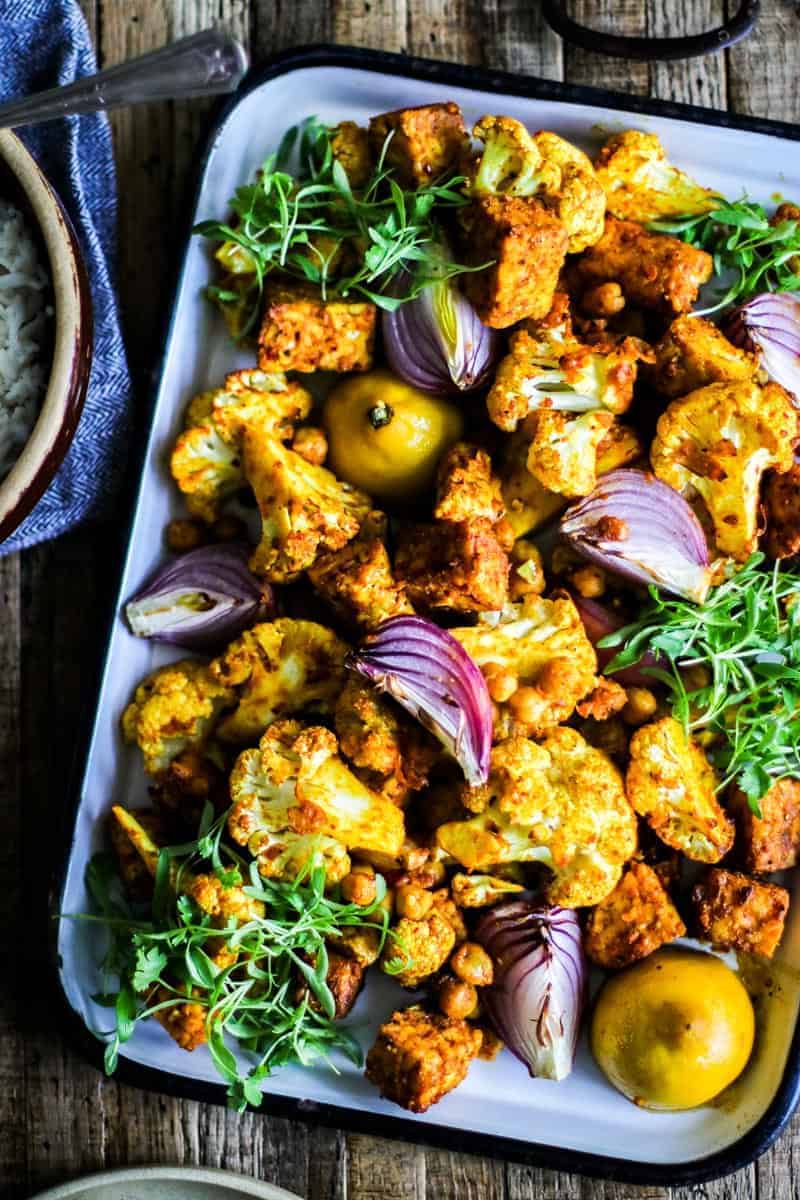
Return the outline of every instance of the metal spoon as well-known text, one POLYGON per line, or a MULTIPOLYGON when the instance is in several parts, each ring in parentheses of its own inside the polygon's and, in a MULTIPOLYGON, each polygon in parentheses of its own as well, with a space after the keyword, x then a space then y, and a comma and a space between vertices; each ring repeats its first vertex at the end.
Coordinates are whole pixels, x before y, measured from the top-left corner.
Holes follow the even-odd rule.
POLYGON ((222 31, 209 29, 180 40, 163 48, 112 67, 68 85, 55 88, 0 105, 0 129, 28 125, 71 115, 80 115, 138 103, 219 94, 234 91, 247 70, 248 60, 246 51, 236 39, 222 31))

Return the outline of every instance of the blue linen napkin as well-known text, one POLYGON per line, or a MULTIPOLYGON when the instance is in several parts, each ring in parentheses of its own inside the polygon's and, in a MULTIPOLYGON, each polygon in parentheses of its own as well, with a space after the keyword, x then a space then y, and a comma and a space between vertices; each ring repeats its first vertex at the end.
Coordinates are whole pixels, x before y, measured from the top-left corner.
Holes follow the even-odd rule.
MULTIPOLYGON (((116 186, 110 127, 104 114, 62 119, 17 131, 59 194, 72 219, 82 248, 91 287, 94 313, 94 346, 92 370, 83 413, 69 452, 45 495, 18 528, 0 546, 1 556, 62 534, 84 520, 108 515, 116 485, 123 472, 130 429, 131 386, 112 279, 116 214, 116 186)), ((70 82, 96 71, 96 61, 88 28, 75 0, 0 0, 0 101, 70 82)))

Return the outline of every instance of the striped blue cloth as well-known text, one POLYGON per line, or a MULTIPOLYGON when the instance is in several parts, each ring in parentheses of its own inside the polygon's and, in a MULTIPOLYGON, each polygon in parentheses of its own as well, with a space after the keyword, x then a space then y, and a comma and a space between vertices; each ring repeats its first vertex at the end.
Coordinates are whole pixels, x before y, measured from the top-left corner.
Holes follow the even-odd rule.
MULTIPOLYGON (((91 377, 82 418, 68 454, 45 495, 21 525, 0 546, 0 554, 8 554, 62 534, 82 521, 110 515, 115 489, 123 471, 130 430, 131 386, 112 279, 116 215, 116 188, 110 128, 106 116, 94 115, 60 120, 18 131, 58 192, 73 221, 82 248, 91 285, 94 313, 94 347, 91 377)), ((0 0, 0 101, 41 90, 96 72, 96 62, 89 32, 75 0, 0 0)))

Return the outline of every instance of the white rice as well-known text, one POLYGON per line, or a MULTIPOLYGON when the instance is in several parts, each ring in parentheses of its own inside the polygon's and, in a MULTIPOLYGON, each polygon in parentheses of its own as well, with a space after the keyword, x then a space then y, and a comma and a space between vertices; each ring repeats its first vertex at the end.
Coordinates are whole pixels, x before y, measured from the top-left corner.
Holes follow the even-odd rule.
POLYGON ((47 385, 49 366, 42 357, 52 310, 48 304, 49 276, 40 259, 36 243, 22 214, 9 204, 0 200, 0 482, 6 476, 26 441, 36 420, 47 385))

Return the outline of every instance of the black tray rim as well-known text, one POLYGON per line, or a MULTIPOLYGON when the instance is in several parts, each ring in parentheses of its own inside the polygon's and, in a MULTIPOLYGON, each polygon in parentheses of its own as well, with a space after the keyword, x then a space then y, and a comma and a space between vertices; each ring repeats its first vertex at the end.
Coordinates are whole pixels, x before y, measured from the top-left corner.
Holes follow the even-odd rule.
MULTIPOLYGON (((275 77, 305 68, 334 67, 404 77, 462 88, 661 117, 800 141, 800 127, 786 122, 748 116, 491 69, 347 45, 319 44, 289 48, 268 56, 260 67, 251 69, 235 93, 218 104, 186 191, 188 217, 173 271, 172 290, 160 351, 151 375, 153 381, 129 461, 129 487, 121 555, 113 566, 117 581, 104 630, 103 650, 90 694, 96 697, 108 666, 111 635, 124 599, 121 589, 135 517, 144 486, 143 472, 166 360, 175 325, 177 296, 186 272, 193 217, 209 160, 224 126, 240 100, 275 77)), ((705 1183, 747 1167, 768 1150, 784 1130, 800 1100, 800 1021, 796 1023, 782 1078, 767 1110, 751 1129, 731 1145, 702 1158, 676 1164, 643 1162, 408 1120, 404 1117, 365 1112, 307 1099, 266 1094, 256 1114, 300 1120, 315 1125, 462 1152, 611 1181, 652 1186, 681 1186, 705 1183)), ((68 1000, 61 978, 57 940, 58 916, 76 837, 75 826, 99 710, 88 702, 82 713, 60 819, 64 830, 71 824, 62 859, 54 874, 50 891, 49 967, 56 984, 59 1026, 66 1039, 89 1064, 103 1073, 103 1045, 88 1030, 68 1000)), ((139 1064, 121 1055, 114 1080, 149 1092, 225 1106, 225 1086, 196 1080, 139 1064)))

